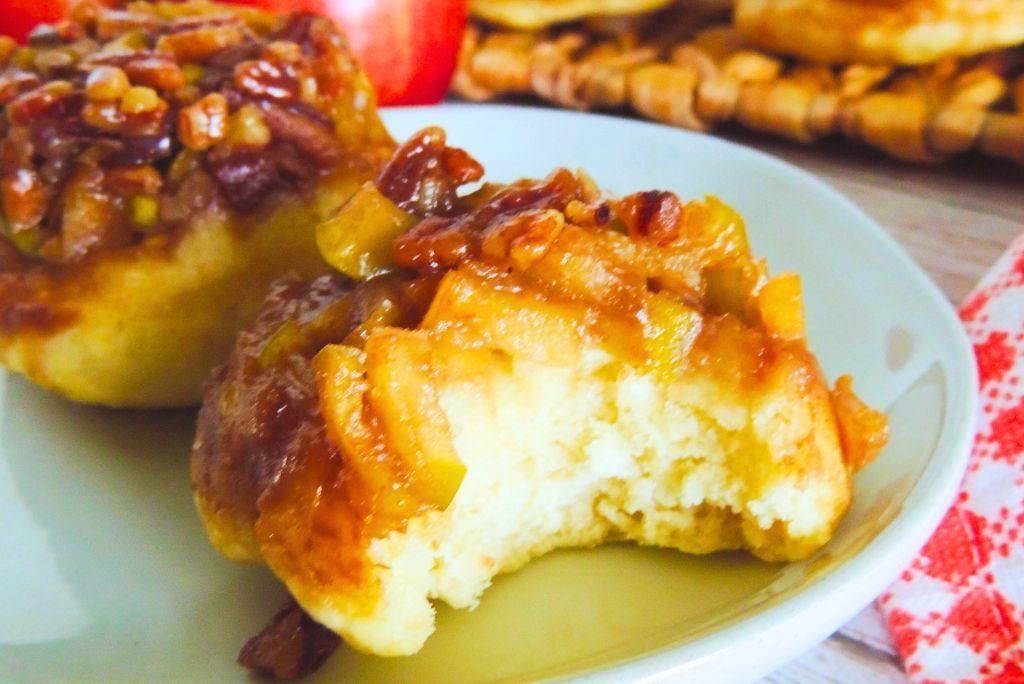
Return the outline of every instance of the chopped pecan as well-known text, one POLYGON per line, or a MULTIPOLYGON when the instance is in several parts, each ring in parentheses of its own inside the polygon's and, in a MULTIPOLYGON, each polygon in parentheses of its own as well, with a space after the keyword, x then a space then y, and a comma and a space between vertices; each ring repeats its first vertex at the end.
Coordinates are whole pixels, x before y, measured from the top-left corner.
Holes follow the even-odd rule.
POLYGON ((120 108, 126 115, 150 114, 160 111, 166 111, 168 104, 161 99, 154 89, 143 86, 133 86, 121 97, 120 108))
POLYGON ((72 83, 60 80, 47 83, 21 95, 8 105, 7 111, 9 120, 15 124, 26 124, 33 120, 51 113, 62 100, 72 94, 73 90, 72 83))
POLYGON ((68 50, 56 48, 58 49, 39 50, 36 55, 34 61, 35 68, 45 75, 52 76, 73 66, 75 62, 75 55, 68 50))
POLYGON ((116 10, 107 10, 99 13, 96 19, 96 37, 101 40, 110 40, 135 31, 150 32, 157 28, 159 21, 156 17, 141 13, 116 10))
POLYGON ((648 238, 660 244, 670 242, 676 238, 682 215, 682 204, 675 194, 663 191, 648 191, 628 195, 615 202, 614 206, 617 213, 624 223, 632 236, 648 238))
POLYGON ((120 151, 111 157, 110 162, 120 164, 151 164, 159 161, 171 155, 173 148, 171 138, 163 132, 147 135, 138 135, 126 138, 122 141, 120 151))
POLYGON ((562 212, 569 203, 585 198, 585 190, 578 177, 561 168, 544 180, 505 188, 480 207, 451 217, 439 216, 427 218, 411 230, 399 236, 393 244, 392 255, 396 265, 417 270, 422 273, 433 273, 453 266, 469 258, 482 256, 494 262, 501 262, 508 258, 517 265, 525 265, 540 257, 565 223, 547 211, 554 209, 562 212))
POLYGON ((133 83, 150 87, 167 92, 173 92, 186 85, 186 77, 181 67, 171 59, 162 55, 144 55, 139 58, 128 61, 124 67, 127 74, 133 83))
POLYGON ((37 225, 41 222, 45 214, 47 197, 37 173, 27 169, 20 169, 14 173, 0 180, 0 194, 2 194, 4 214, 14 231, 24 230, 37 225))
POLYGON ((519 270, 524 270, 544 255, 553 241, 561 232, 565 225, 565 215, 555 209, 531 209, 506 218, 492 226, 483 236, 480 249, 480 255, 485 261, 500 265, 508 261, 519 270))
POLYGON ((205 26, 198 28, 185 30, 162 36, 157 40, 156 47, 157 51, 168 53, 180 62, 193 61, 202 61, 225 49, 242 43, 245 38, 245 31, 240 27, 233 24, 223 26, 205 26))
POLYGON ((225 199, 236 209, 245 210, 255 208, 264 197, 281 184, 281 179, 273 160, 259 150, 239 150, 206 157, 207 167, 218 182, 223 191, 225 199))
POLYGON ((299 84, 297 79, 281 67, 267 60, 262 60, 244 61, 235 67, 234 77, 235 85, 239 90, 255 97, 271 99, 277 101, 287 101, 297 99, 299 92, 299 84))
POLYGON ((163 181, 157 169, 151 165, 128 165, 107 168, 104 177, 104 184, 111 192, 124 196, 140 194, 152 195, 157 193, 163 185, 163 181))
POLYGON ((227 100, 221 93, 211 93, 195 103, 179 111, 178 131, 181 141, 187 148, 198 151, 207 149, 225 137, 228 114, 228 105, 227 100))
POLYGON ((483 170, 479 163, 462 150, 447 147, 445 132, 438 128, 430 127, 419 132, 402 145, 379 175, 377 185, 386 196, 405 210, 426 216, 451 214, 457 205, 457 191, 460 186, 482 178, 483 170))
POLYGON ((358 73, 332 23, 306 15, 279 16, 196 0, 173 3, 132 2, 117 11, 87 0, 70 10, 66 21, 36 30, 25 48, 0 37, 0 178, 4 213, 0 217, 0 243, 18 258, 0 258, 0 268, 29 259, 76 260, 97 249, 126 244, 180 223, 201 210, 227 206, 252 210, 277 188, 295 189, 335 167, 343 155, 334 123, 339 110, 327 99, 315 73, 322 66, 352 86, 358 73))
POLYGON ((34 73, 13 69, 0 74, 0 104, 6 104, 22 93, 27 91, 40 85, 41 81, 40 77, 34 73))
POLYGON ((262 102, 260 107, 269 128, 275 137, 292 144, 311 157, 318 166, 331 167, 340 160, 341 150, 329 127, 310 117, 280 106, 262 102))
POLYGON ((86 80, 86 94, 91 101, 118 101, 129 90, 131 84, 125 71, 118 67, 114 66, 101 65, 91 71, 86 80))
POLYGON ((120 246, 127 243, 129 236, 121 211, 111 195, 102 190, 103 174, 97 169, 81 168, 72 176, 65 191, 62 209, 61 244, 61 260, 66 261, 76 261, 97 248, 120 246))
POLYGON ((295 602, 291 600, 274 617, 266 628, 247 642, 238 655, 238 663, 265 677, 288 680, 297 679, 316 671, 340 644, 340 637, 308 616, 295 602))

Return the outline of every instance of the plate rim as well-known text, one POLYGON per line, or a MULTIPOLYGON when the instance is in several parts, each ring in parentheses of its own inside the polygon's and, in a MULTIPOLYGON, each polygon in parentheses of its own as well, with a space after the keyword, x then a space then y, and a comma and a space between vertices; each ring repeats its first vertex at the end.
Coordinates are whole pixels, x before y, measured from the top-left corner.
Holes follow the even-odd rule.
POLYGON ((864 233, 879 248, 900 264, 905 275, 934 309, 943 328, 942 337, 951 343, 938 363, 949 374, 941 431, 924 470, 901 504, 901 510, 870 542, 831 572, 788 599, 692 641, 576 675, 589 682, 666 681, 698 673, 690 671, 703 666, 719 665, 715 681, 743 681, 767 674, 822 641, 882 593, 911 561, 934 531, 952 503, 964 473, 976 432, 978 377, 973 349, 953 304, 899 243, 855 202, 816 175, 768 153, 703 133, 613 115, 512 104, 445 103, 438 105, 382 108, 382 115, 389 126, 391 117, 415 116, 424 111, 467 113, 495 118, 508 116, 586 120, 602 120, 607 124, 712 145, 804 185, 842 207, 855 221, 848 222, 844 230, 864 233), (759 663, 757 667, 730 668, 728 664, 732 655, 732 662, 759 663), (779 643, 768 632, 783 632, 794 636, 779 643), (764 657, 751 659, 751 648, 764 657), (805 619, 813 612, 813 623, 805 619))

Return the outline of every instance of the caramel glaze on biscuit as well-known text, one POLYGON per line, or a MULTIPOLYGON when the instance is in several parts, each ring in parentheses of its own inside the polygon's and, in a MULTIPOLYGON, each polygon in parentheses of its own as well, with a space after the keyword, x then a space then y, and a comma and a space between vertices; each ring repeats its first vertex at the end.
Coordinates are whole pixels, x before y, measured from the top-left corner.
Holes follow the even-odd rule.
POLYGON ((0 138, 0 358, 6 366, 77 401, 144 407, 186 405, 198 402, 202 378, 224 357, 237 330, 251 320, 269 282, 291 269, 308 276, 322 271, 311 228, 344 201, 360 182, 372 178, 393 147, 377 117, 371 88, 351 57, 340 33, 329 21, 304 14, 274 16, 253 10, 193 0, 184 3, 134 2, 116 11, 81 2, 66 21, 34 30, 23 48, 0 39, 0 101, 5 119, 0 138))

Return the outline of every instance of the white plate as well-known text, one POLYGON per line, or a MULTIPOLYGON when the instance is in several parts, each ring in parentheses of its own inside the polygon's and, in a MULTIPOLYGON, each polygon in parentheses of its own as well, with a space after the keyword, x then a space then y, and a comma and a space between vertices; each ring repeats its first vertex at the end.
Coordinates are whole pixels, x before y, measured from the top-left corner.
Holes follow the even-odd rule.
MULTIPOLYGON (((664 187, 687 197, 715 193, 745 214, 756 251, 768 257, 774 270, 796 269, 804 278, 811 341, 829 377, 852 371, 860 394, 890 413, 894 437, 880 458, 857 477, 854 507, 830 544, 812 560, 787 566, 763 564, 736 553, 700 558, 624 545, 555 553, 496 583, 475 612, 439 611, 438 629, 421 654, 413 658, 375 659, 341 649, 317 680, 438 681, 508 680, 586 674, 600 681, 684 676, 688 682, 748 680, 769 671, 825 637, 886 587, 935 528, 961 477, 972 434, 976 389, 973 358, 955 315, 939 291, 877 225, 828 186, 778 160, 711 138, 649 124, 598 116, 503 106, 444 106, 388 111, 385 117, 399 139, 427 123, 446 126, 452 143, 472 150, 496 180, 542 175, 559 165, 585 168, 604 186, 617 192, 664 187)), ((264 569, 232 565, 208 547, 192 507, 186 472, 193 415, 117 412, 70 405, 17 379, 0 377, 0 678, 22 680, 221 681, 246 679, 232 660, 238 648, 274 611, 284 594, 264 569)))

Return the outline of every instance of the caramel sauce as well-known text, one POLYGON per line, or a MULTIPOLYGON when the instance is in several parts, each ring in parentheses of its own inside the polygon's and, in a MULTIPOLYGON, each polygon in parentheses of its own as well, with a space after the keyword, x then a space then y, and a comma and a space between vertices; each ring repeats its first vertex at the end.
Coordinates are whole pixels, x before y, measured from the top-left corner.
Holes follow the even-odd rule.
MULTIPOLYGON (((272 288, 254 326, 240 334, 228 362, 216 370, 205 391, 192 458, 192 486, 216 510, 227 515, 240 528, 253 527, 265 558, 280 572, 303 578, 312 586, 328 589, 337 585, 365 586, 371 577, 364 554, 357 551, 393 522, 379 515, 375 494, 345 466, 345 459, 327 435, 316 391, 312 358, 325 344, 358 342, 362 326, 386 308, 400 313, 392 323, 410 328, 417 324, 433 291, 434 280, 386 276, 357 285, 336 274, 305 283, 290 278, 278 282, 272 288), (276 348, 270 358, 266 353, 271 344, 276 348)), ((409 486, 400 476, 393 485, 397 492, 409 486)))

